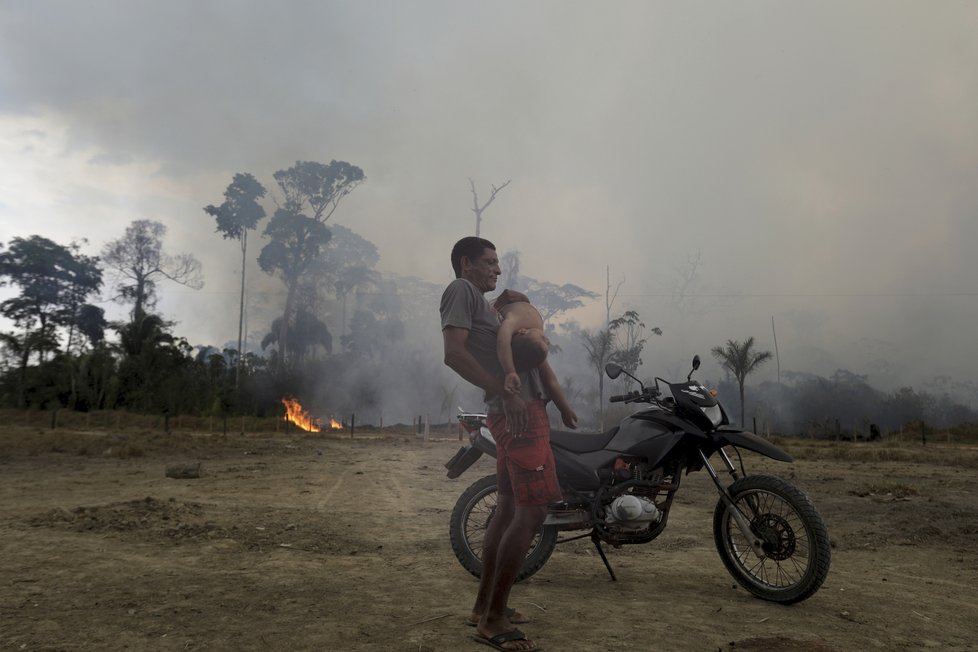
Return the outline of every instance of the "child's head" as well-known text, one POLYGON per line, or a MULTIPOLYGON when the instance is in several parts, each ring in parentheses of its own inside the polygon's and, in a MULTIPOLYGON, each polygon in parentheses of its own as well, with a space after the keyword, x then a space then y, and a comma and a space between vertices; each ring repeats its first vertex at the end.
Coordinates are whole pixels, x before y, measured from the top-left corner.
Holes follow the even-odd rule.
POLYGON ((535 368, 545 361, 549 352, 549 341, 542 329, 523 329, 513 336, 511 343, 515 367, 519 371, 524 371, 535 368))
POLYGON ((498 310, 499 310, 510 304, 520 302, 530 303, 528 297, 524 294, 514 290, 509 289, 505 289, 496 299, 492 306, 498 310))

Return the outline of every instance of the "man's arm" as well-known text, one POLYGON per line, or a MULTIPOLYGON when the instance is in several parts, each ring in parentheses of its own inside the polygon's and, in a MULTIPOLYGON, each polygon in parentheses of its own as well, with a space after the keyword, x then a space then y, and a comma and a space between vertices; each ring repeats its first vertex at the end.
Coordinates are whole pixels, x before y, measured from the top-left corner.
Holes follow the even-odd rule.
POLYGON ((507 394, 504 390, 503 379, 494 376, 485 370, 482 366, 465 346, 469 333, 465 328, 447 326, 443 329, 444 351, 444 362, 464 379, 489 393, 502 396, 508 429, 518 435, 523 432, 526 422, 526 405, 520 396, 507 394))

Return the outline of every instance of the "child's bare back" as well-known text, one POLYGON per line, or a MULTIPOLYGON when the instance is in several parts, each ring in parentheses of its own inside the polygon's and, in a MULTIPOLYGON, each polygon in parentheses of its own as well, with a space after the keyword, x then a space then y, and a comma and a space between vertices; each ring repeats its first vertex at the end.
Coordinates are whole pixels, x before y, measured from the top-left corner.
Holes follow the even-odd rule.
POLYGON ((507 289, 496 299, 494 306, 502 317, 497 337, 497 353, 505 375, 504 385, 507 392, 518 393, 521 386, 516 367, 522 370, 534 368, 545 362, 549 349, 549 341, 544 334, 542 317, 525 295, 516 291, 507 289))

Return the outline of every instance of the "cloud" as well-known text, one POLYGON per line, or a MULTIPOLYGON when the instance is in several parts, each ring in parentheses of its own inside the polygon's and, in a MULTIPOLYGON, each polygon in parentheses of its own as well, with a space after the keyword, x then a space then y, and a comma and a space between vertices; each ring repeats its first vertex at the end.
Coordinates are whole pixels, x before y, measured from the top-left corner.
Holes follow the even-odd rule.
MULTIPOLYGON (((209 342, 222 339, 207 327, 234 282, 234 247, 221 247, 200 207, 217 202, 234 172, 251 172, 272 188, 271 173, 300 160, 347 160, 363 167, 369 180, 344 203, 336 218, 379 246, 383 269, 443 282, 450 276, 446 253, 456 238, 473 231, 469 177, 482 188, 513 179, 486 214, 484 232, 504 250, 520 249, 527 275, 603 292, 607 265, 627 279, 622 300, 660 324, 675 320, 663 288, 690 252, 703 252, 702 284, 739 298, 688 328, 682 340, 702 346, 768 332, 770 316, 817 315, 812 325, 785 319, 784 341, 836 351, 871 335, 891 342, 924 373, 937 366, 972 373, 960 354, 973 312, 971 249, 976 238, 978 115, 978 7, 965 3, 819 2, 752 3, 418 2, 340 3, 292 2, 277 7, 236 2, 103 2, 8 3, 0 12, 0 126, 3 130, 3 225, 0 241, 35 228, 50 235, 87 234, 95 242, 118 236, 130 220, 147 217, 168 223, 175 251, 190 250, 204 260, 211 299, 183 318, 209 342)), ((592 324, 603 316, 597 303, 577 317, 592 324)), ((171 305, 178 311, 196 301, 183 296, 171 305)), ((867 353, 841 364, 870 364, 867 353)))

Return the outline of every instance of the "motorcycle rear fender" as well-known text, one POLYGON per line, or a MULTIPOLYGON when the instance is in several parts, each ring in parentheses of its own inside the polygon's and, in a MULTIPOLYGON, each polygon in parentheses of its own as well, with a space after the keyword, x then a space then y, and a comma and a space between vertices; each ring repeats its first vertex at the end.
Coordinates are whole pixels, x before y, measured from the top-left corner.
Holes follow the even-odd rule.
POLYGON ((447 477, 453 479, 458 477, 471 466, 483 455, 483 452, 472 446, 462 446, 459 450, 444 466, 448 469, 447 477))
POLYGON ((487 427, 483 427, 478 431, 470 434, 470 445, 462 446, 456 454, 444 466, 448 469, 447 477, 454 478, 459 476, 470 467, 484 454, 496 458, 496 445, 487 427))
POLYGON ((721 446, 731 445, 735 447, 748 449, 773 459, 785 462, 793 462, 794 460, 788 453, 753 433, 745 431, 719 430, 714 433, 714 440, 721 446))

